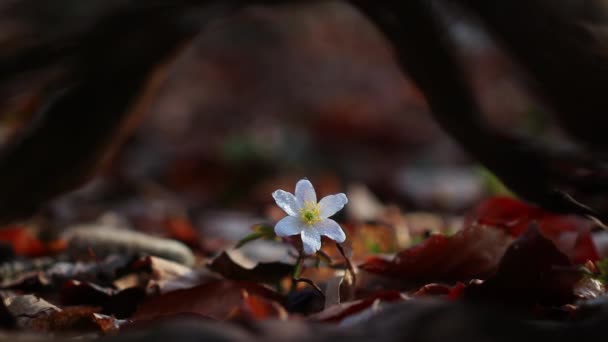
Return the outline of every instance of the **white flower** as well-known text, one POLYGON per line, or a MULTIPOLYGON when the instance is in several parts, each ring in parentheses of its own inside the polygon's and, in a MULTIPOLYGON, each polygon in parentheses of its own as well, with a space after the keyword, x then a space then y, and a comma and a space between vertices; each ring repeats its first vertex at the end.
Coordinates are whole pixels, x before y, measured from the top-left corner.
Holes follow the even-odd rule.
POLYGON ((281 190, 274 191, 272 195, 279 207, 285 211, 288 215, 277 223, 275 227, 275 233, 279 236, 290 236, 300 234, 302 239, 304 252, 309 255, 317 252, 321 246, 321 235, 326 236, 335 241, 341 243, 345 241, 346 237, 344 232, 338 223, 328 218, 341 210, 347 204, 348 200, 344 193, 326 196, 317 203, 316 191, 310 181, 303 179, 296 184, 295 192, 295 196, 291 193, 281 190))

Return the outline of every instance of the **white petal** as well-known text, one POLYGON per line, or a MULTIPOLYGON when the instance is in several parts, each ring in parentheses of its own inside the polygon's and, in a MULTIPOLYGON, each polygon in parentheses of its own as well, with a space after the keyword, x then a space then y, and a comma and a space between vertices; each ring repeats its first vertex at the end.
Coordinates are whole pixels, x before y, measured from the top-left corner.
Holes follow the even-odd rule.
POLYGON ((286 216, 278 222, 275 226, 275 233, 279 236, 290 236, 300 234, 302 229, 299 218, 291 216, 286 216))
POLYGON ((306 254, 311 255, 317 252, 321 247, 321 238, 317 230, 310 228, 304 228, 301 232, 302 243, 303 245, 303 249, 306 254))
POLYGON ((331 219, 324 219, 314 225, 314 229, 321 235, 327 236, 329 238, 339 243, 344 242, 346 238, 345 234, 340 225, 335 221, 331 219))
POLYGON ((300 209, 300 206, 295 196, 292 194, 283 190, 275 190, 272 195, 275 200, 276 204, 282 209, 290 216, 297 216, 300 209))
POLYGON ((303 180, 298 181, 296 185, 295 192, 295 196, 302 206, 305 202, 312 202, 317 203, 316 193, 314 188, 310 181, 306 179, 301 179, 303 180))
POLYGON ((344 193, 338 193, 340 194, 325 196, 319 203, 320 209, 320 213, 322 218, 327 218, 333 215, 339 211, 348 203, 348 199, 344 193))

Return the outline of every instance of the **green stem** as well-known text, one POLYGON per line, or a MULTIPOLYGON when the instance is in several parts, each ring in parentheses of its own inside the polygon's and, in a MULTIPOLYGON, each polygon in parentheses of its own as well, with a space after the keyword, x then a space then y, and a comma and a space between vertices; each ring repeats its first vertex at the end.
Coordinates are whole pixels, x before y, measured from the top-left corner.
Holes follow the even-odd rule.
POLYGON ((305 283, 312 287, 317 293, 321 298, 325 299, 325 296, 323 292, 320 287, 311 280, 310 279, 302 278, 301 275, 305 258, 305 255, 300 250, 296 262, 292 275, 292 282, 290 291, 293 292, 297 290, 297 283, 305 283))
POLYGON ((299 254, 295 264, 294 267, 292 275, 292 280, 291 291, 292 291, 296 290, 297 282, 297 281, 300 277, 303 270, 304 256, 300 250, 299 254))

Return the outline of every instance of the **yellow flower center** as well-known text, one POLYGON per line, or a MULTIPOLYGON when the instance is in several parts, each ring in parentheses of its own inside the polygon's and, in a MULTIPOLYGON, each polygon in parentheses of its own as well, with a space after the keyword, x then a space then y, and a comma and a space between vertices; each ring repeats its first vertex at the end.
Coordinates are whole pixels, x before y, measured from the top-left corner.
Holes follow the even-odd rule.
POLYGON ((320 207, 318 203, 314 202, 305 202, 303 206, 300 211, 300 217, 302 221, 306 224, 310 226, 320 221, 321 221, 320 212, 320 207))

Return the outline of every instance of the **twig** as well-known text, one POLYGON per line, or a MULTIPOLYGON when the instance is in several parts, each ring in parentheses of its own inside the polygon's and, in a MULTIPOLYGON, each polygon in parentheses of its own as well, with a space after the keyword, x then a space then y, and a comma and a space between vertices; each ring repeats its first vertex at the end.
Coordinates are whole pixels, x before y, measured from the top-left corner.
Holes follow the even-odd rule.
POLYGON ((325 295, 319 286, 311 280, 306 278, 294 278, 293 281, 294 281, 294 285, 301 282, 305 283, 312 287, 315 291, 316 292, 325 300, 325 295))
POLYGON ((302 272, 305 258, 304 254, 300 250, 298 257, 296 261, 292 275, 292 279, 291 292, 295 291, 297 288, 297 284, 301 282, 305 283, 312 287, 323 299, 325 299, 325 295, 319 286, 310 279, 300 277, 302 272))
POLYGON ((343 257, 345 261, 347 268, 348 272, 350 272, 352 279, 353 285, 357 284, 356 283, 356 276, 355 269, 350 259, 346 254, 344 250, 342 245, 340 243, 336 243, 336 246, 339 251, 343 257))
POLYGON ((340 297, 345 300, 351 300, 355 298, 355 294, 356 282, 357 281, 354 267, 344 251, 343 247, 340 243, 336 243, 337 248, 343 257, 345 261, 347 268, 341 287, 341 291, 344 290, 344 295, 340 297))

